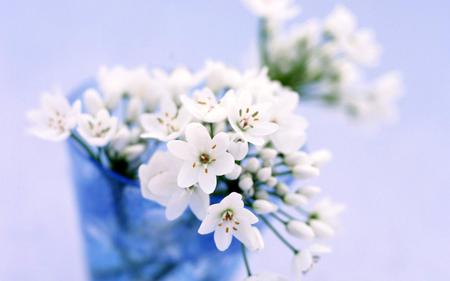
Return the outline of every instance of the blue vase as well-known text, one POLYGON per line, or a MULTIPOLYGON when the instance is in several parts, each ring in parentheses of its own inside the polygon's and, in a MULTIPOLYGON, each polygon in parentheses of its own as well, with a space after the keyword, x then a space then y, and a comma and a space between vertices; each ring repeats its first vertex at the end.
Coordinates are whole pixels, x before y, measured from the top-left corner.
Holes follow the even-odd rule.
MULTIPOLYGON (((239 254, 239 245, 234 241, 230 248, 225 252, 220 252, 216 249, 212 235, 200 236, 197 232, 200 223, 188 210, 178 219, 174 221, 168 221, 165 217, 164 208, 153 202, 146 200, 142 196, 137 182, 124 177, 102 166, 84 154, 75 142, 69 141, 69 147, 74 185, 77 197, 81 229, 85 244, 85 254, 91 280, 126 281, 155 281, 160 280, 169 281, 210 280, 215 281, 230 280, 234 272, 241 260, 239 254)), ((75 95, 79 96, 91 83, 77 90, 75 95)))

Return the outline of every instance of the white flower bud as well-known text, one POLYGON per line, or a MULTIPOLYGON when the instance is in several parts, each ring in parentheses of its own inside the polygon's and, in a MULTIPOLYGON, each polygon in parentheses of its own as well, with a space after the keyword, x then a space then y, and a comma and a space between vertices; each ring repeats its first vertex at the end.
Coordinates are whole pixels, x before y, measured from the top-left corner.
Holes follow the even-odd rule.
POLYGON ((330 151, 325 149, 321 149, 323 150, 318 150, 311 153, 310 154, 310 158, 312 162, 313 165, 319 168, 331 161, 332 157, 332 155, 330 151))
POLYGON ((100 110, 105 108, 105 106, 101 97, 97 90, 93 89, 89 89, 84 92, 83 96, 83 100, 84 106, 87 112, 93 115, 94 115, 100 110))
POLYGON ((241 137, 237 134, 234 134, 230 136, 230 144, 228 148, 228 151, 233 155, 234 159, 239 161, 241 160, 247 155, 248 151, 248 143, 241 137))
POLYGON ((258 159, 254 157, 253 157, 249 159, 245 166, 246 170, 250 172, 255 173, 258 171, 261 166, 261 165, 258 159))
POLYGON ((283 199, 284 201, 287 205, 296 206, 303 206, 307 205, 308 201, 307 197, 304 196, 300 194, 294 193, 289 193, 285 195, 283 199))
POLYGON ((134 97, 130 99, 127 106, 127 113, 126 111, 127 116, 126 117, 127 121, 134 121, 138 120, 142 112, 142 103, 140 99, 135 97, 134 97))
POLYGON ((317 186, 309 185, 302 187, 299 189, 298 189, 297 193, 301 194, 309 198, 311 198, 316 195, 320 193, 321 192, 321 188, 317 186))
POLYGON ((270 187, 274 187, 278 182, 278 181, 275 177, 271 177, 267 180, 266 184, 270 187))
POLYGON ((275 188, 277 193, 278 194, 283 196, 284 195, 289 192, 289 189, 287 185, 283 183, 282 184, 281 182, 277 184, 275 188))
POLYGON ((314 166, 308 165, 298 164, 300 165, 296 165, 293 170, 293 175, 297 178, 301 179, 305 179, 319 176, 320 172, 320 170, 314 166))
POLYGON ((239 165, 235 164, 233 170, 229 173, 225 175, 226 178, 230 180, 236 180, 240 175, 242 171, 242 167, 239 165))
POLYGON ((252 207, 256 213, 263 214, 271 213, 274 212, 278 209, 278 206, 268 200, 258 199, 253 202, 252 207))
POLYGON ((299 238, 305 239, 309 240, 314 238, 315 236, 314 232, 313 232, 312 228, 305 223, 300 221, 294 220, 290 220, 286 226, 286 229, 288 233, 299 238))
POLYGON ((242 176, 239 181, 239 187, 244 191, 246 191, 253 187, 253 181, 251 176, 247 174, 247 175, 242 176))
POLYGON ((294 166, 301 163, 310 163, 310 160, 309 155, 302 151, 297 151, 295 152, 288 154, 290 155, 285 155, 284 162, 289 166, 294 166))
POLYGON ((262 159, 265 160, 269 161, 274 159, 278 154, 277 150, 276 150, 272 148, 265 148, 261 150, 260 153, 259 153, 262 159))
POLYGON ((269 197, 269 196, 268 192, 263 190, 259 190, 255 195, 256 198, 259 199, 267 200, 269 197))
POLYGON ((310 223, 309 223, 315 234, 318 238, 329 238, 333 236, 334 236, 335 231, 334 230, 331 226, 320 220, 311 220, 310 223))
POLYGON ((258 251, 264 249, 264 241, 262 236, 261 233, 258 228, 254 227, 252 227, 252 235, 251 233, 252 240, 251 238, 249 242, 251 242, 246 246, 252 251, 258 251))
POLYGON ((272 170, 271 167, 267 167, 260 169, 257 173, 257 179, 261 181, 261 182, 265 182, 270 178, 272 174, 272 170))

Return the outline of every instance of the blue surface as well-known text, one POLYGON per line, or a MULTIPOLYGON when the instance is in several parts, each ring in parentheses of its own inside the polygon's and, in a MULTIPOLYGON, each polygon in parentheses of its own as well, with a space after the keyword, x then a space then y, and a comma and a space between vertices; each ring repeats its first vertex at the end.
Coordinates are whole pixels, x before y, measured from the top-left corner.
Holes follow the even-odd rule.
MULTIPOLYGON (((3 193, 0 197, 0 280, 16 281, 29 280, 84 280, 80 239, 65 147, 33 139, 25 134, 24 112, 37 104, 40 92, 56 85, 67 91, 97 71, 99 65, 121 63, 131 66, 141 64, 168 67, 181 63, 197 68, 207 58, 221 59, 238 66, 246 66, 255 38, 256 20, 236 1, 179 0, 93 1, 82 0, 78 1, 0 1, 0 94, 2 98, 0 114, 2 133, 0 140, 3 158, 0 175, 3 193)), ((400 104, 401 114, 400 122, 377 133, 370 133, 335 114, 309 107, 303 111, 311 121, 310 140, 312 148, 329 147, 335 154, 335 161, 324 170, 319 183, 335 197, 348 205, 340 234, 333 243, 335 252, 324 258, 310 275, 309 280, 347 281, 352 280, 408 280, 449 280, 450 224, 448 217, 450 192, 450 120, 450 70, 449 1, 422 1, 354 0, 344 1, 358 16, 362 25, 374 27, 384 48, 382 70, 397 68, 404 72, 407 94, 400 104)), ((289 265, 287 253, 275 239, 267 236, 266 251, 251 258, 255 269, 288 272, 289 265)), ((324 16, 336 2, 304 0, 303 4, 304 18, 314 15, 324 16)))

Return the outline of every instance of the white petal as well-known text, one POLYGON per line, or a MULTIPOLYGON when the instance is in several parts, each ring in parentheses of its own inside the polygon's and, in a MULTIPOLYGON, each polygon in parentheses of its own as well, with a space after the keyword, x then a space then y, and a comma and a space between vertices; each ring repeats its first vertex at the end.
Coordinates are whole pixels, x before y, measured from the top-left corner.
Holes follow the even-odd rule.
POLYGON ((189 202, 190 196, 190 192, 186 190, 179 190, 181 191, 177 192, 172 196, 167 205, 165 213, 168 220, 173 220, 179 217, 184 211, 187 207, 189 202))
POLYGON ((199 170, 196 166, 195 169, 192 164, 188 162, 185 162, 182 167, 179 173, 177 178, 177 182, 180 187, 189 187, 193 185, 198 182, 199 176, 199 170))
POLYGON ((328 238, 333 236, 335 232, 333 228, 324 222, 320 220, 312 220, 310 223, 310 225, 317 237, 322 238, 328 238))
POLYGON ((225 152, 216 159, 212 164, 208 165, 208 168, 213 174, 218 175, 222 175, 226 174, 230 172, 234 169, 235 162, 233 156, 229 153, 225 152))
POLYGON ((277 124, 269 122, 258 122, 255 126, 255 127, 248 130, 249 133, 255 136, 264 136, 269 135, 277 131, 279 127, 277 124))
POLYGON ((230 230, 227 234, 224 227, 218 227, 214 233, 214 240, 217 247, 220 251, 225 251, 230 246, 232 239, 232 235, 230 230))
POLYGON ((209 195, 205 193, 199 188, 195 188, 195 189, 192 194, 190 200, 190 208, 194 214, 199 220, 203 220, 206 216, 208 209, 210 201, 209 199, 209 195))
POLYGON ((169 152, 176 157, 181 159, 184 160, 189 160, 193 158, 192 150, 188 143, 180 140, 172 140, 167 143, 167 147, 169 152))
POLYGON ((230 144, 230 142, 229 135, 223 132, 219 133, 215 136, 214 137, 212 141, 213 145, 212 147, 215 147, 211 150, 214 151, 215 155, 219 156, 227 150, 230 144))
POLYGON ((301 250, 299 254, 295 255, 293 261, 293 270, 297 276, 302 276, 302 274, 310 269, 313 264, 313 257, 310 251, 308 250, 301 250))
POLYGON ((206 128, 202 125, 198 123, 190 123, 186 128, 185 134, 188 142, 189 143, 195 147, 200 150, 209 150, 211 147, 211 138, 206 128))
POLYGON ((238 211, 239 220, 240 220, 244 221, 249 224, 253 224, 258 222, 258 220, 257 216, 253 214, 250 210, 243 208, 238 211))
MULTIPOLYGON (((198 230, 198 233, 203 235, 206 234, 213 232, 215 229, 220 220, 220 218, 217 214, 209 212, 205 219, 202 222, 198 230)), ((210 207, 209 210, 211 209, 210 207)))
POLYGON ((198 175, 199 186, 205 193, 210 194, 215 190, 217 182, 216 175, 210 171, 201 170, 198 175))

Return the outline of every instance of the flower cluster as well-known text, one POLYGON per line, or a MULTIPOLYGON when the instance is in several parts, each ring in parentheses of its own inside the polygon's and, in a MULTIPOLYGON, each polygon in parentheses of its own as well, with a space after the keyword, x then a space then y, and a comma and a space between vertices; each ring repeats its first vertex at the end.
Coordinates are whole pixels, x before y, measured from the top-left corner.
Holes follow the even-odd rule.
POLYGON ((286 86, 299 92, 302 97, 321 102, 327 105, 337 107, 355 118, 372 121, 393 120, 396 116, 395 103, 403 92, 401 76, 398 72, 392 71, 382 75, 373 81, 369 81, 364 75, 366 70, 378 65, 382 48, 377 41, 374 32, 367 28, 359 28, 355 17, 346 7, 339 5, 324 19, 310 19, 303 23, 294 25, 287 30, 280 27, 273 29, 270 24, 270 16, 260 14, 256 9, 254 12, 265 19, 261 27, 261 45, 262 63, 268 66, 270 77, 286 86))
POLYGON ((345 8, 339 5, 325 20, 310 20, 287 31, 283 30, 283 22, 295 16, 299 10, 291 0, 244 0, 248 7, 261 19, 261 67, 243 72, 218 61, 207 61, 201 69, 195 72, 180 66, 169 72, 159 69, 112 67, 101 67, 98 73, 96 87, 86 90, 81 97, 72 104, 61 94, 44 94, 40 109, 28 113, 33 126, 31 133, 46 140, 61 141, 69 138, 80 146, 93 161, 131 179, 139 180, 143 197, 164 206, 167 220, 174 220, 190 211, 200 222, 197 231, 201 236, 213 233, 215 244, 220 251, 227 251, 234 238, 240 242, 249 280, 286 280, 278 275, 262 273, 253 274, 245 251, 259 251, 265 247, 261 227, 272 232, 292 253, 292 266, 297 280, 312 268, 322 255, 331 251, 322 241, 334 235, 343 206, 328 199, 317 198, 322 189, 308 182, 320 175, 322 167, 332 158, 327 150, 306 150, 308 121, 297 112, 300 102, 318 101, 341 108, 357 117, 390 116, 395 115, 394 104, 402 90, 399 74, 394 72, 386 74, 372 82, 365 82, 362 76, 363 69, 377 65, 380 49, 371 30, 357 28, 356 18, 345 8))

